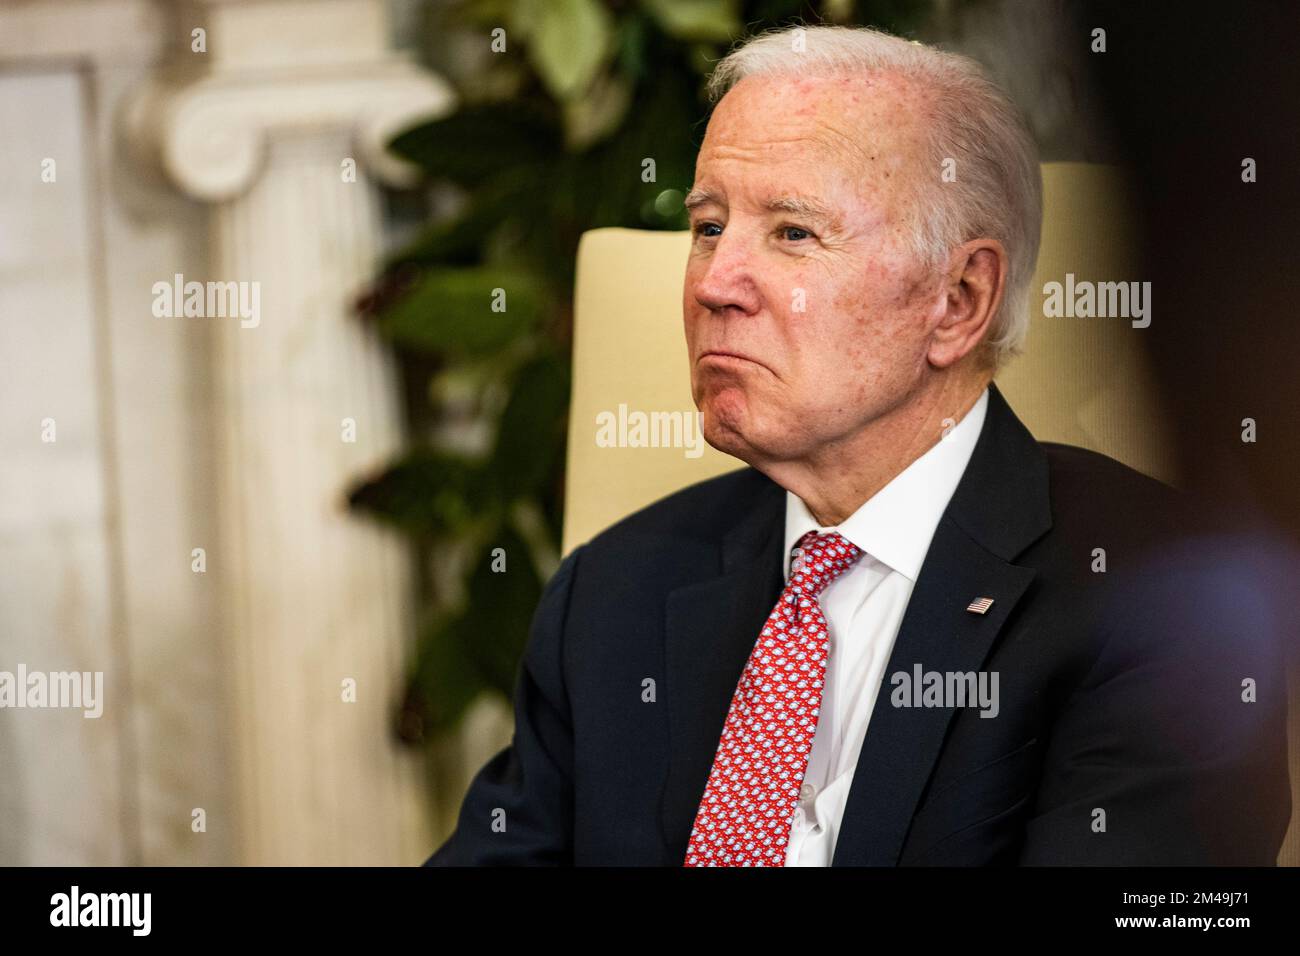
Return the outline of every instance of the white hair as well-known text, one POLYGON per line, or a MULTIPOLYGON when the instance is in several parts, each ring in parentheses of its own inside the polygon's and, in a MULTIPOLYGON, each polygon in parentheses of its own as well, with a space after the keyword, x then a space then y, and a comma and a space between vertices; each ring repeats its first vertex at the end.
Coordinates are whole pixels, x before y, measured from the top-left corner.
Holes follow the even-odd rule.
POLYGON ((975 60, 872 29, 831 26, 797 26, 765 32, 743 42, 718 63, 707 84, 710 100, 715 102, 743 78, 760 74, 817 75, 885 71, 921 82, 932 93, 927 106, 925 176, 919 178, 915 198, 913 253, 930 269, 942 268, 953 246, 983 236, 1001 241, 1009 258, 1007 288, 984 343, 996 366, 1021 351, 1028 330, 1030 287, 1038 254, 1042 212, 1042 188, 1037 146, 1019 109, 975 60), (955 169, 955 181, 944 182, 940 176, 946 165, 955 169))

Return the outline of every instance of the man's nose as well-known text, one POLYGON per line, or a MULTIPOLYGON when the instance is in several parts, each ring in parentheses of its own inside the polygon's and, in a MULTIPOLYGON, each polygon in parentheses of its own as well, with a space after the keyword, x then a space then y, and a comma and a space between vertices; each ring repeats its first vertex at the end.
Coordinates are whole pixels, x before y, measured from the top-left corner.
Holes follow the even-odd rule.
POLYGON ((755 278, 756 259, 750 241, 738 230, 723 232, 709 252, 705 269, 694 285, 693 294, 700 305, 715 313, 734 307, 749 315, 758 308, 759 296, 755 278))

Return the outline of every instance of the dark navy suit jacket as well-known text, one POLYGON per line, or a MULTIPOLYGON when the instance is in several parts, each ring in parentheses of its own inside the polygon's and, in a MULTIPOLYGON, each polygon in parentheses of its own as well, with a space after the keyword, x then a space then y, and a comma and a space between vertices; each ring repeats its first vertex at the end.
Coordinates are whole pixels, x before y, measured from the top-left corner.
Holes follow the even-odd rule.
MULTIPOLYGON (((986 419, 971 459, 936 531, 904 616, 860 753, 834 854, 834 865, 1147 864, 1273 864, 1289 819, 1282 630, 1275 596, 1250 571, 1248 545, 1215 533, 1172 489, 1104 456, 1074 447, 1036 442, 992 385, 986 419), (977 707, 894 707, 890 676, 920 664, 925 672, 998 672, 999 713, 983 719, 977 707), (984 616, 966 610, 976 597, 994 598, 984 616)), ((734 689, 762 624, 783 588, 784 489, 747 467, 685 489, 621 521, 567 556, 543 593, 517 680, 514 740, 479 772, 466 795, 455 832, 426 865, 681 865, 734 689)))

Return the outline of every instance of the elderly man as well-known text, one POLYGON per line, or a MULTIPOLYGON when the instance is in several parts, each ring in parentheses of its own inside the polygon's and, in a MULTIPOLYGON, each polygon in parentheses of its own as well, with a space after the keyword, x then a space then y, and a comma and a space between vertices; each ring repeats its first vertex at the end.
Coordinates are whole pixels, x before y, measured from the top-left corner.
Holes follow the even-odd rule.
POLYGON ((711 79, 717 102, 697 161, 683 307, 692 383, 707 440, 750 466, 686 489, 623 520, 566 557, 537 610, 515 697, 515 739, 474 778, 455 832, 429 864, 837 865, 1273 863, 1289 818, 1281 661, 1267 632, 1235 630, 1204 572, 1173 543, 1193 519, 1170 489, 1096 453, 1034 441, 991 382, 998 365, 1017 352, 1024 337, 1042 212, 1036 147, 1013 106, 972 61, 865 29, 819 27, 764 34, 729 54, 711 79))

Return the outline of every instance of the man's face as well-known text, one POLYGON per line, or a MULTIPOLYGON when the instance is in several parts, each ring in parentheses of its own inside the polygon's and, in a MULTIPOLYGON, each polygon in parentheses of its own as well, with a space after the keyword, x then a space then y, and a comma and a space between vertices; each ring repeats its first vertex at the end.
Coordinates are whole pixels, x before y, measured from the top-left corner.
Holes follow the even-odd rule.
POLYGON ((754 76, 737 83, 714 109, 698 159, 691 205, 692 245, 684 286, 683 307, 694 400, 703 415, 704 435, 711 445, 749 462, 797 460, 848 437, 909 398, 923 378, 930 330, 944 303, 937 277, 926 276, 908 250, 908 211, 921 170, 920 128, 912 120, 924 107, 924 94, 912 84, 891 76, 814 78, 754 76), (779 207, 785 199, 812 205, 823 212, 779 207))

